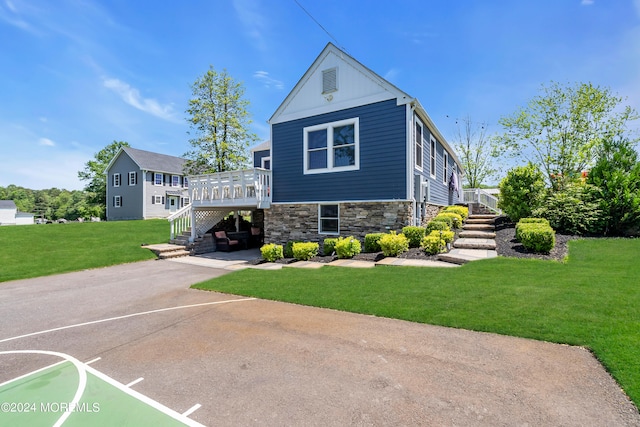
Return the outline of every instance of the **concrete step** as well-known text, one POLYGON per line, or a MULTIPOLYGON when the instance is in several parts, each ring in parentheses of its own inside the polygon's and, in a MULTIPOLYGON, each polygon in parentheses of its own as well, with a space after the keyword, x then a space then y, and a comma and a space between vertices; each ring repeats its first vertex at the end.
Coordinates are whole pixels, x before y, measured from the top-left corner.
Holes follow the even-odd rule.
POLYGON ((465 224, 494 224, 495 220, 495 216, 494 218, 475 218, 469 217, 465 222, 465 224))
POLYGON ((494 239, 476 238, 459 238, 453 242, 453 248, 470 249, 485 249, 496 250, 496 243, 494 239))
POLYGON ((468 262, 484 259, 492 258, 497 257, 497 253, 495 250, 473 249, 462 249, 456 248, 446 253, 438 255, 439 260, 456 264, 464 264, 468 262))
POLYGON ((181 257, 185 257, 190 255, 190 252, 186 250, 182 249, 183 250, 176 250, 168 252, 165 252, 158 254, 158 258, 161 259, 169 259, 181 257))
POLYGON ((473 231, 491 231, 495 230, 495 226, 490 224, 469 224, 465 223, 462 228, 464 229, 462 230, 473 231))
POLYGON ((493 214, 471 214, 473 215, 469 215, 468 219, 494 219, 498 217, 497 215, 493 214))
POLYGON ((167 243, 169 244, 161 244, 147 245, 143 247, 148 249, 155 253, 159 259, 166 259, 187 256, 191 255, 184 245, 173 244, 167 243))
POLYGON ((495 239, 496 235, 496 233, 491 231, 474 230, 470 230, 468 231, 461 231, 459 234, 459 238, 469 238, 490 239, 495 239))

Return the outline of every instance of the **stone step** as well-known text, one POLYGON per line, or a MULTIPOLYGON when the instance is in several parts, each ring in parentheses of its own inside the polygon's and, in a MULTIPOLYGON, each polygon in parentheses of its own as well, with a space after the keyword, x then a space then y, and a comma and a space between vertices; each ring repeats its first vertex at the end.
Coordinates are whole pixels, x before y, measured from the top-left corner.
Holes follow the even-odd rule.
POLYGON ((471 214, 473 215, 469 215, 468 219, 494 219, 498 217, 498 215, 492 214, 471 214))
POLYGON ((460 238, 455 240, 453 244, 453 248, 474 249, 487 249, 496 250, 496 243, 494 239, 482 238, 460 238))
POLYGON ((495 226, 490 224, 469 224, 465 223, 463 226, 463 230, 474 231, 491 231, 495 230, 495 226))
POLYGON ((167 252, 165 252, 158 254, 158 258, 161 259, 169 259, 181 257, 185 257, 190 255, 190 252, 186 250, 182 249, 183 250, 178 250, 167 252))
POLYGON ((438 255, 439 260, 456 264, 464 264, 468 262, 473 261, 497 257, 497 252, 494 250, 470 249, 460 249, 456 248, 446 253, 438 255))
POLYGON ((159 244, 142 246, 154 252, 159 259, 163 259, 181 257, 191 255, 184 245, 173 244, 167 243, 169 244, 159 244))
POLYGON ((494 224, 495 220, 495 216, 494 218, 473 218, 469 217, 465 222, 465 224, 494 224))
POLYGON ((491 239, 495 239, 496 235, 496 233, 491 231, 473 230, 468 230, 470 231, 461 231, 459 234, 459 238, 470 238, 491 239))

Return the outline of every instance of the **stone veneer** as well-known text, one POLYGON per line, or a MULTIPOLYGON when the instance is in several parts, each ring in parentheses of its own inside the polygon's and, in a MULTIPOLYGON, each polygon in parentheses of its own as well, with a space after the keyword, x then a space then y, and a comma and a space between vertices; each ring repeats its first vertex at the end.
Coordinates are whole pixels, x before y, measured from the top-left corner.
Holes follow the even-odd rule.
MULTIPOLYGON (((413 215, 412 202, 408 201, 392 201, 388 202, 360 202, 340 203, 340 237, 353 236, 363 242, 366 234, 394 230, 399 231, 405 226, 410 224, 413 215)), ((294 240, 317 242, 322 243, 325 238, 335 236, 318 233, 318 204, 275 204, 264 211, 265 233, 265 243, 285 244, 289 241, 294 240)))

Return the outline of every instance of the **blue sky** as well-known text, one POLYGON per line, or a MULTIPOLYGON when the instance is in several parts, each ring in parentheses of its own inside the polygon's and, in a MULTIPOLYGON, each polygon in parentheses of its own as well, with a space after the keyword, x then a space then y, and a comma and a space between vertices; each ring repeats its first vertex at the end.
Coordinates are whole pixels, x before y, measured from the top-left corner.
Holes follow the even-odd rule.
POLYGON ((487 123, 491 132, 499 132, 498 118, 511 114, 538 93, 541 85, 554 80, 562 83, 589 82, 611 88, 613 92, 628 99, 624 102, 640 111, 640 0, 465 0, 453 1, 297 0, 336 40, 331 39, 293 0, 194 0, 182 1, 132 0, 0 0, 0 187, 12 184, 34 189, 52 188, 81 189, 86 185, 76 175, 97 152, 116 139, 126 141, 135 148, 180 156, 190 149, 186 108, 191 94, 190 85, 212 65, 218 70, 225 69, 244 85, 253 120, 252 129, 263 141, 269 137, 268 119, 329 41, 346 50, 350 55, 420 101, 443 134, 452 142, 457 119, 469 116, 474 123, 487 123))

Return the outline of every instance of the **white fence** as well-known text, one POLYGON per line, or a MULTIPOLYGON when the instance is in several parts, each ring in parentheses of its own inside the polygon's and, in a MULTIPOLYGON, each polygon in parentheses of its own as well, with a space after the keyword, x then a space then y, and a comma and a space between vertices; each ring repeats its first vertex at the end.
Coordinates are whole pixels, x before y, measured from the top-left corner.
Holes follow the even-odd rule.
POLYGON ((486 207, 492 211, 499 214, 502 212, 498 207, 498 199, 494 196, 482 189, 464 189, 463 193, 464 203, 478 203, 481 205, 486 207))

